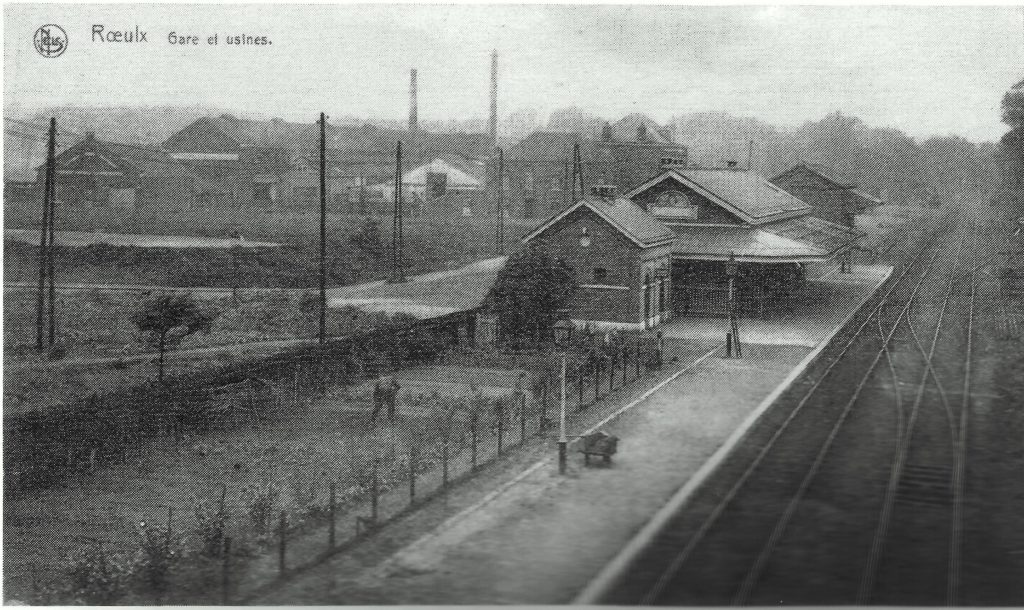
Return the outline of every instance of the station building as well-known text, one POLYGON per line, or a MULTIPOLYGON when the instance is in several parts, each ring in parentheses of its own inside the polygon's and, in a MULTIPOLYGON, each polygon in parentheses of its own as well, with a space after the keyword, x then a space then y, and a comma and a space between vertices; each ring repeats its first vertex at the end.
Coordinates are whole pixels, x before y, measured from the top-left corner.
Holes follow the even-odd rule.
POLYGON ((851 250, 860 234, 853 229, 814 216, 812 207, 754 172, 737 169, 693 169, 668 165, 661 173, 622 196, 610 185, 593 186, 591 194, 549 219, 523 238, 526 243, 541 243, 574 271, 579 289, 569 309, 569 319, 597 327, 650 328, 678 316, 720 316, 728 312, 727 261, 736 261, 734 305, 742 315, 763 315, 784 308, 796 297, 808 275, 836 272, 839 260, 851 250))

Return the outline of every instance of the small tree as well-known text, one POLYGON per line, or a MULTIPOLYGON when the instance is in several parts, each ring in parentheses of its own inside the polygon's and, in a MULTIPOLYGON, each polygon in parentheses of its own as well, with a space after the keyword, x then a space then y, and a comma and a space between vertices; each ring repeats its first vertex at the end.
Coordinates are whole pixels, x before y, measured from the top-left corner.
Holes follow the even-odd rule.
POLYGON ((499 341, 518 347, 524 342, 543 340, 549 337, 559 310, 565 307, 575 290, 575 283, 570 269, 561 261, 554 260, 543 246, 535 244, 512 255, 499 275, 485 302, 487 309, 498 317, 499 341))
POLYGON ((138 308, 131 316, 131 320, 146 340, 158 350, 158 379, 162 381, 164 374, 164 362, 166 350, 175 347, 187 337, 201 331, 209 331, 216 314, 202 309, 190 293, 176 293, 168 294, 162 293, 141 302, 138 308))
POLYGON ((354 272, 357 279, 374 275, 377 271, 381 270, 387 254, 387 246, 381 232, 379 224, 375 219, 368 217, 357 231, 350 236, 349 243, 354 249, 354 272))

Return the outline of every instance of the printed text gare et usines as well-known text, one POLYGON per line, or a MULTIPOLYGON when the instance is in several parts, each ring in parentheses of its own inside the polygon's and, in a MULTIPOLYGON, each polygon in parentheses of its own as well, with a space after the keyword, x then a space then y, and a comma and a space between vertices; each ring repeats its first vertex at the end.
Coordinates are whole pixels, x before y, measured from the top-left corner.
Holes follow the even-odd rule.
MULTIPOLYGON (((167 44, 179 46, 218 45, 222 44, 242 46, 264 46, 273 44, 267 36, 247 33, 215 33, 207 35, 170 31, 165 37, 161 36, 160 40, 166 40, 167 44)), ((140 28, 136 25, 133 29, 113 29, 103 25, 96 24, 92 26, 91 40, 95 43, 128 44, 150 43, 149 32, 140 28)))

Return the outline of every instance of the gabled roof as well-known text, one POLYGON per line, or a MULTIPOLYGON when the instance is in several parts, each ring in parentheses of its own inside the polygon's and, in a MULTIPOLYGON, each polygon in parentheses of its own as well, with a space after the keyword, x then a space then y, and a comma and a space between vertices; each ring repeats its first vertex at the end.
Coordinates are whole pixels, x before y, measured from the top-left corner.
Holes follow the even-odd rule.
POLYGON ((302 141, 304 135, 313 138, 318 138, 318 133, 313 133, 317 124, 293 123, 278 119, 264 120, 242 119, 226 114, 215 117, 206 117, 208 122, 225 135, 243 147, 280 148, 292 149, 302 141))
POLYGON ((697 192, 749 224, 759 224, 808 213, 812 210, 809 205, 768 181, 758 173, 746 170, 722 169, 679 169, 668 169, 627 194, 630 199, 667 179, 673 179, 697 192))
POLYGON ((643 248, 647 248, 672 241, 676 237, 671 229, 630 200, 622 197, 612 198, 588 197, 567 208, 544 223, 522 238, 525 243, 530 241, 580 208, 588 208, 633 242, 643 248))
POLYGON ((867 193, 858 189, 854 188, 850 192, 862 200, 863 205, 870 206, 875 206, 883 204, 882 200, 867 193))
POLYGON ((426 184, 426 172, 444 173, 448 175, 449 186, 481 186, 484 180, 487 165, 482 162, 477 162, 466 160, 454 155, 443 157, 436 157, 431 160, 403 173, 403 180, 408 184, 426 184))
POLYGON ((811 216, 796 218, 754 227, 708 227, 686 226, 676 228, 677 239, 673 248, 673 256, 690 260, 726 260, 733 255, 737 260, 752 262, 805 262, 827 260, 865 234, 855 230, 811 216))
POLYGON ((801 161, 797 165, 776 177, 771 180, 773 182, 789 172, 802 167, 815 174, 839 188, 844 189, 851 189, 857 186, 855 182, 837 172, 834 168, 820 163, 807 161, 801 161))
POLYGON ((519 161, 549 161, 557 159, 569 159, 575 143, 582 141, 579 133, 574 133, 550 131, 535 131, 506 151, 504 156, 506 160, 519 161))
POLYGON ((645 130, 645 137, 647 142, 663 144, 673 144, 672 140, 666 136, 664 128, 647 116, 641 113, 632 113, 616 121, 612 126, 613 139, 617 141, 630 142, 637 141, 638 127, 643 124, 645 130))
MULTIPOLYGON (((88 152, 94 153, 108 164, 112 164, 120 171, 143 174, 152 177, 186 178, 192 175, 187 167, 157 148, 121 143, 106 142, 87 137, 56 156, 57 170, 61 170, 61 165, 88 152)), ((38 167, 37 171, 45 167, 45 164, 38 167)))

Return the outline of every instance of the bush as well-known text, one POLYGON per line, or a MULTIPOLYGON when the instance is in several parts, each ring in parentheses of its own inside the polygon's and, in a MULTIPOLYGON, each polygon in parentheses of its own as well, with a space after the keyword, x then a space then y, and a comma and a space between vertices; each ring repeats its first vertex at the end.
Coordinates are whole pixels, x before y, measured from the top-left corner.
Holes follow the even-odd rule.
POLYGON ((170 587, 171 575, 175 566, 182 556, 182 540, 173 536, 168 528, 142 526, 140 545, 134 572, 137 580, 137 585, 141 592, 152 594, 159 604, 170 587))
POLYGON ((196 531, 200 544, 199 552, 208 557, 221 557, 224 544, 226 524, 226 513, 224 504, 222 499, 216 511, 212 511, 201 501, 196 502, 193 511, 197 522, 196 531))
POLYGON ((72 559, 68 573, 70 580, 70 597, 76 603, 90 605, 112 605, 124 594, 133 567, 131 562, 102 548, 101 544, 97 544, 72 559))

